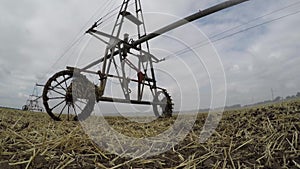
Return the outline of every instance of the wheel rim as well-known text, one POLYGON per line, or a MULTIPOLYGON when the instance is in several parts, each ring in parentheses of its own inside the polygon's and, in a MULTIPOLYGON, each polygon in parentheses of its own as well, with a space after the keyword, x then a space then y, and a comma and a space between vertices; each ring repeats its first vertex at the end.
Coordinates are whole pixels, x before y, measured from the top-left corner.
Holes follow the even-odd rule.
POLYGON ((154 111, 155 116, 160 117, 170 117, 172 116, 173 106, 172 100, 169 94, 165 91, 159 91, 154 97, 153 111, 154 111))
MULTIPOLYGON (((90 115, 93 110, 95 102, 95 97, 83 98, 78 97, 74 97, 72 89, 73 87, 74 79, 79 78, 88 80, 84 76, 79 74, 74 77, 72 71, 65 70, 57 73, 50 78, 46 84, 44 88, 43 95, 43 101, 46 111, 50 116, 53 119, 57 121, 66 120, 72 120, 85 119, 90 115)), ((83 83, 91 83, 86 81, 83 83)))

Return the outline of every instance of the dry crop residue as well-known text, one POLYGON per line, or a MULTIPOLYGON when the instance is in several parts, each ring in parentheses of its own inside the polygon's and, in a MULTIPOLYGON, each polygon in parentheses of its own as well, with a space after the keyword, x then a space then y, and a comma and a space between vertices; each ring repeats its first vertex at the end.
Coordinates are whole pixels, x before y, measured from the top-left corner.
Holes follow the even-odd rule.
MULTIPOLYGON (((293 169, 300 168, 300 137, 299 133, 300 127, 300 100, 295 100, 271 105, 225 112, 221 121, 215 133, 205 143, 201 144, 198 141, 198 137, 208 114, 199 114, 197 120, 193 129, 186 138, 172 149, 162 154, 144 159, 133 159, 119 157, 96 146, 83 131, 79 122, 55 122, 50 119, 46 113, 35 113, 4 109, 0 109, 0 164, 1 168, 289 168, 293 169)), ((146 137, 154 135, 165 130, 173 124, 175 117, 170 119, 160 120, 148 124, 140 125, 119 117, 110 117, 106 119, 115 129, 129 136, 140 137, 146 137)))

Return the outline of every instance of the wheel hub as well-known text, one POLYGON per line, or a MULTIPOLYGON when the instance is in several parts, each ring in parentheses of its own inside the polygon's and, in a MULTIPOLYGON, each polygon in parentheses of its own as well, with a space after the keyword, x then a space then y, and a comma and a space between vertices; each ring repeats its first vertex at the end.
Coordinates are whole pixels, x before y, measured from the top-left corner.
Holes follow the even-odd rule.
POLYGON ((73 101, 72 88, 72 83, 67 89, 67 91, 65 96, 65 100, 68 105, 74 104, 73 103, 74 99, 73 101))

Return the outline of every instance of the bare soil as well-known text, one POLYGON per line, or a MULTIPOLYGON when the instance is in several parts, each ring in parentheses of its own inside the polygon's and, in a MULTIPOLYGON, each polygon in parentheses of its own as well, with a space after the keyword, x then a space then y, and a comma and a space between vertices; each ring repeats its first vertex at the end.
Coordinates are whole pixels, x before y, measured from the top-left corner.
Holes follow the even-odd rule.
MULTIPOLYGON (((300 168, 300 137, 299 133, 300 127, 300 100, 296 100, 287 102, 253 108, 229 111, 225 112, 219 125, 216 131, 208 141, 202 144, 197 140, 208 114, 199 114, 193 129, 186 138, 172 149, 162 154, 144 159, 137 159, 123 158, 109 152, 103 151, 94 143, 90 139, 84 132, 79 122, 56 122, 50 119, 46 113, 36 113, 5 109, 0 109, 0 168, 6 169, 25 168, 143 168, 268 168, 272 169, 281 168, 286 168, 295 169, 300 168)), ((132 122, 120 117, 110 117, 106 119, 115 129, 129 136, 140 137, 145 137, 155 135, 165 130, 172 125, 176 117, 168 119, 163 119, 147 124, 142 125, 132 122)))

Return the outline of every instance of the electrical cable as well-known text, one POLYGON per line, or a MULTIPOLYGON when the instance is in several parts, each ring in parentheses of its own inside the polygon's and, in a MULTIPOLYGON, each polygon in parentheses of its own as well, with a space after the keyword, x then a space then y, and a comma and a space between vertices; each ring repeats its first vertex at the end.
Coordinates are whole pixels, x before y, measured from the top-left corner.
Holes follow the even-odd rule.
POLYGON ((66 50, 64 50, 64 51, 61 55, 52 66, 52 67, 57 64, 58 64, 58 63, 71 49, 77 44, 82 41, 82 40, 84 36, 85 35, 81 35, 78 39, 77 37, 77 40, 76 40, 68 46, 66 50))
POLYGON ((256 28, 270 23, 286 18, 290 16, 292 16, 300 13, 300 9, 299 11, 294 12, 280 17, 270 20, 254 26, 250 27, 247 28, 231 34, 215 40, 211 42, 216 42, 230 37, 240 33, 245 32, 254 28, 256 28))
MULTIPOLYGON (((111 11, 110 12, 111 15, 109 16, 108 15, 109 13, 106 14, 106 15, 99 19, 99 20, 104 19, 102 21, 103 23, 107 21, 118 14, 119 11, 118 11, 114 13, 111 13, 119 9, 122 5, 120 5, 116 7, 116 8, 111 11), (108 16, 108 17, 109 18, 104 18, 106 17, 108 16)), ((134 3, 135 2, 133 2, 129 4, 128 7, 132 6, 134 3)))
MULTIPOLYGON (((104 5, 104 6, 99 7, 90 18, 84 25, 82 28, 75 37, 70 43, 67 47, 63 52, 61 55, 52 66, 52 67, 58 63, 72 48, 82 40, 84 35, 79 36, 86 28, 89 23, 90 25, 91 20, 96 16, 98 12, 106 8, 109 8, 110 5, 112 9, 114 5, 111 5, 113 1, 114 0, 109 0, 111 1, 106 1, 106 2, 104 5)), ((120 5, 106 13, 105 15, 96 21, 96 23, 100 22, 101 20, 101 24, 104 23, 116 15, 115 14, 119 13, 118 12, 112 13, 117 10, 122 6, 120 5), (107 17, 108 16, 110 17, 107 17), (106 17, 108 18, 105 18, 106 17)), ((133 2, 128 6, 131 6, 135 3, 133 2)))
MULTIPOLYGON (((245 23, 226 30, 222 32, 209 37, 209 39, 212 39, 226 33, 241 27, 249 24, 260 19, 278 12, 296 5, 300 3, 300 2, 296 2, 296 3, 291 4, 282 8, 272 11, 271 12, 258 17, 251 20, 245 23)), ((57 64, 61 59, 63 57, 78 43, 82 40, 84 35, 81 35, 79 38, 78 36, 86 27, 87 25, 103 7, 104 6, 99 7, 96 11, 80 31, 76 37, 73 43, 71 43, 63 53, 57 60, 53 65, 57 64)), ((212 42, 217 42, 222 40, 233 36, 240 33, 245 32, 251 29, 279 20, 289 16, 294 15, 300 12, 300 11, 294 13, 271 20, 262 23, 254 26, 250 27, 244 29, 225 36, 211 41, 212 42)), ((168 55, 165 57, 166 59, 174 55, 179 55, 183 54, 187 52, 191 49, 199 48, 200 47, 210 44, 210 42, 206 41, 204 42, 199 42, 195 44, 188 48, 185 48, 176 52, 173 54, 168 55)), ((112 13, 117 10, 121 5, 120 5, 115 8, 111 10, 98 20, 98 21, 102 20, 101 24, 105 22, 114 16, 117 13, 112 13)), ((105 3, 104 7, 106 8, 110 5, 113 0, 110 0, 105 3)), ((133 5, 135 3, 131 3, 129 6, 133 5)))
POLYGON ((268 13, 258 17, 250 20, 243 24, 238 25, 232 28, 226 30, 220 33, 214 35, 209 38, 213 38, 225 33, 229 32, 236 29, 249 24, 253 22, 263 18, 265 17, 281 11, 294 6, 300 4, 300 1, 297 2, 289 5, 288 5, 282 8, 277 9, 268 13))
POLYGON ((105 6, 100 6, 94 13, 86 23, 82 27, 75 37, 69 44, 68 46, 67 44, 67 48, 63 51, 61 55, 52 66, 52 67, 58 63, 71 49, 83 39, 84 34, 82 35, 81 35, 84 30, 91 21, 97 14, 100 11, 106 8, 113 0, 108 0, 110 1, 105 1, 107 2, 103 5, 105 6))
MULTIPOLYGON (((178 51, 172 54, 166 56, 165 59, 167 59, 173 56, 177 55, 181 55, 190 51, 190 49, 194 49, 202 47, 210 44, 216 42, 226 39, 233 36, 250 30, 267 24, 283 19, 287 17, 295 15, 299 13, 300 13, 300 11, 298 11, 285 15, 279 17, 271 20, 269 20, 260 24, 258 24, 254 26, 249 27, 233 33, 222 37, 214 40, 208 41, 202 41, 195 44, 190 47, 185 48, 178 51)), ((210 39, 214 37, 218 37, 215 35, 211 37, 208 38, 210 39)), ((229 30, 225 31, 223 32, 229 32, 227 31, 229 30)), ((232 29, 233 30, 236 28, 232 29)), ((219 35, 221 34, 220 32, 219 35)), ((242 26, 244 26, 243 24, 242 26)))
MULTIPOLYGON (((118 6, 112 10, 102 17, 96 21, 96 23, 101 21, 101 23, 99 24, 96 25, 98 26, 104 23, 113 17, 116 17, 114 16, 120 12, 116 10, 120 9, 119 8, 123 5, 120 5, 118 6), (110 13, 115 12, 113 11, 117 11, 109 16, 108 16, 110 13), (107 16, 109 17, 105 18, 107 16)), ((128 7, 132 6, 133 4, 134 6, 134 2, 133 2, 129 4, 128 7)), ((99 57, 97 57, 92 59, 91 59, 90 63, 91 62, 97 58, 99 57)), ((100 28, 102 28, 101 26, 100 28)))

